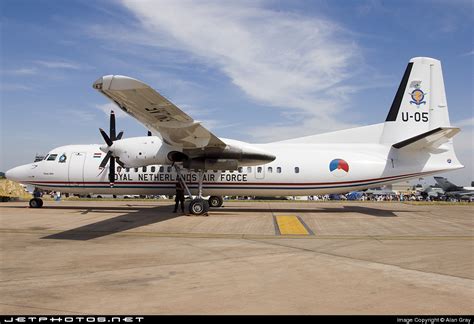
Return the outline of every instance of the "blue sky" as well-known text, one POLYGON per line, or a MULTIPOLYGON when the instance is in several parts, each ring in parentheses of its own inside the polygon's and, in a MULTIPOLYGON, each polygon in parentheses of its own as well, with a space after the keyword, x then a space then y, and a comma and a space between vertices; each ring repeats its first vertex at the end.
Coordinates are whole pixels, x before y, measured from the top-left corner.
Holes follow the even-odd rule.
MULTIPOLYGON (((1 34, 1 147, 0 171, 31 161, 35 153, 44 153, 59 145, 103 142, 97 129, 108 125, 107 112, 112 106, 107 99, 91 88, 92 83, 103 74, 120 74, 135 77, 151 85, 219 136, 253 142, 263 142, 382 122, 385 118, 408 60, 416 56, 430 56, 442 61, 451 120, 453 125, 461 126, 463 131, 455 140, 456 150, 466 169, 447 174, 454 180, 467 186, 474 177, 473 166, 473 2, 461 0, 377 1, 142 1, 135 0, 105 1, 3 0, 0 4, 1 34)), ((145 135, 146 131, 139 123, 127 116, 116 121, 127 137, 145 135)))

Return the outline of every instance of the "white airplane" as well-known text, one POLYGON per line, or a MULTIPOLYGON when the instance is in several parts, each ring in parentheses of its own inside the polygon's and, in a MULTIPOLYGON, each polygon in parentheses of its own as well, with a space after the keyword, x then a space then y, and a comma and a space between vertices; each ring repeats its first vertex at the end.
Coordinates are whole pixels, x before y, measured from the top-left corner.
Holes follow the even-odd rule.
MULTIPOLYGON (((71 145, 55 148, 41 161, 20 166, 7 171, 6 177, 18 182, 35 186, 41 189, 81 194, 174 194, 177 180, 185 179, 188 195, 198 195, 189 204, 190 214, 204 214, 209 208, 222 205, 221 195, 277 196, 294 196, 342 193, 376 187, 404 180, 462 168, 454 152, 452 139, 461 129, 450 126, 441 65, 440 61, 430 58, 418 57, 410 60, 384 123, 265 144, 251 144, 216 136, 146 84, 126 76, 110 75, 100 78, 93 84, 94 88, 117 104, 123 111, 136 119, 153 132, 153 136, 122 139, 123 131, 116 135, 114 113, 111 114, 109 135, 100 129, 106 144, 71 145), (211 196, 208 202, 203 195, 211 196)), ((42 200, 34 197, 30 202, 30 207, 42 207, 42 200)))

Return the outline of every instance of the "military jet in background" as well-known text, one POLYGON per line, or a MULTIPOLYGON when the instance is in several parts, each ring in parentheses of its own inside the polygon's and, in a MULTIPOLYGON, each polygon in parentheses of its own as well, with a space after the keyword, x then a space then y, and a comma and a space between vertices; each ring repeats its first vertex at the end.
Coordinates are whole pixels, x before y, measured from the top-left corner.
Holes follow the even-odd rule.
POLYGON ((474 197, 474 187, 466 187, 458 186, 447 180, 447 178, 441 177, 437 177, 435 176, 434 178, 437 183, 444 191, 444 195, 449 198, 450 197, 462 200, 472 200, 474 197))

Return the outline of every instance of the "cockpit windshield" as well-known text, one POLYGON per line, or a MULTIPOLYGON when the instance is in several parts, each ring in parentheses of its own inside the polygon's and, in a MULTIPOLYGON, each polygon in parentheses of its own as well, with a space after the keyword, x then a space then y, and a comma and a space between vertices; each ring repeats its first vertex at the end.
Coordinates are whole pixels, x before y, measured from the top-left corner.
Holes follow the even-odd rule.
POLYGON ((59 154, 50 154, 47 159, 47 161, 54 161, 58 155, 59 154))

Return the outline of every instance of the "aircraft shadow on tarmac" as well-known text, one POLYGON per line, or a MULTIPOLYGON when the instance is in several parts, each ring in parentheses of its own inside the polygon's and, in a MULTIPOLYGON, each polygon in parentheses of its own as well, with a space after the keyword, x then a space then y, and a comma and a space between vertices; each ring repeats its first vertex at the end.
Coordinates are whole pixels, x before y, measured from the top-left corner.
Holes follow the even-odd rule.
MULTIPOLYGON (((127 212, 125 214, 51 235, 43 237, 42 239, 73 240, 90 240, 161 222, 166 221, 181 216, 181 213, 172 213, 173 205, 163 205, 150 208, 149 205, 126 205, 128 206, 110 207, 97 207, 85 208, 69 206, 52 206, 47 208, 55 209, 78 210, 79 214, 98 213, 108 213, 127 212)), ((358 213, 378 217, 397 217, 394 210, 390 210, 357 206, 346 206, 330 208, 326 207, 297 209, 289 207, 287 208, 242 208, 228 207, 221 208, 211 211, 211 215, 220 216, 236 212, 245 213, 260 213, 264 211, 270 211, 273 213, 291 213, 295 214, 310 213, 332 213, 336 214, 347 213, 358 213)), ((409 210, 401 210, 398 212, 406 212, 409 210)))
POLYGON ((130 205, 127 207, 110 207, 112 208, 102 207, 82 208, 68 206, 60 207, 50 207, 56 209, 79 209, 79 213, 86 214, 91 212, 96 213, 107 213, 128 212, 125 214, 69 230, 44 237, 42 239, 82 240, 90 240, 140 227, 157 223, 175 218, 183 214, 177 213, 172 213, 173 205, 166 205, 150 208, 146 208, 135 205, 130 205))
POLYGON ((265 209, 259 208, 232 208, 234 207, 219 209, 217 211, 233 212, 254 213, 260 213, 264 211, 270 211, 274 213, 293 213, 297 214, 308 213, 356 213, 379 217, 397 217, 396 212, 406 212, 409 210, 390 210, 357 206, 344 206, 340 207, 336 207, 330 208, 326 207, 308 208, 280 208, 269 208, 265 209))

